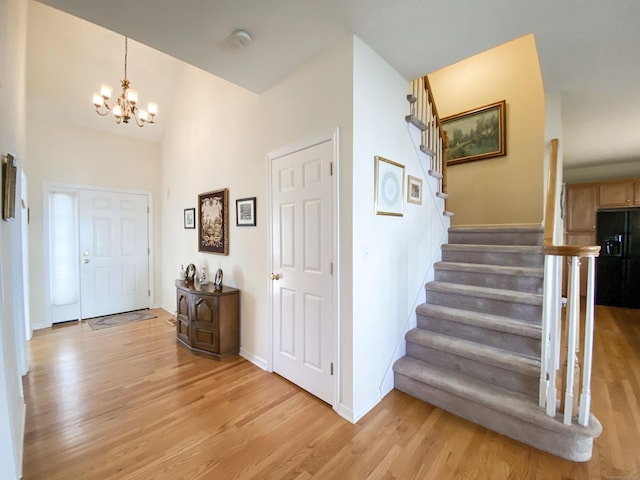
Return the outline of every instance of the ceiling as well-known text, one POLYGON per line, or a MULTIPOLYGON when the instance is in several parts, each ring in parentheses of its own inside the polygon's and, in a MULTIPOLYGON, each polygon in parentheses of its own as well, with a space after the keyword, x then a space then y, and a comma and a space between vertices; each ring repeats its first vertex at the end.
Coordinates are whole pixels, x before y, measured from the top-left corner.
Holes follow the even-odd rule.
MULTIPOLYGON (((257 93, 265 91, 330 44, 348 34, 356 34, 408 80, 433 71, 528 33, 534 33, 542 70, 545 93, 561 95, 563 121, 565 166, 640 161, 640 96, 637 92, 640 75, 640 2, 636 0, 618 0, 607 2, 600 0, 466 0, 181 0, 39 0, 49 5, 136 40, 159 51, 149 63, 157 62, 169 72, 150 85, 166 89, 155 97, 162 108, 161 97, 170 94, 170 81, 177 81, 179 70, 169 59, 174 57, 257 93), (251 32, 253 43, 239 50, 230 39, 231 32, 239 27, 251 32)), ((106 51, 117 64, 122 62, 122 44, 109 51, 105 36, 93 54, 95 65, 84 65, 82 69, 96 73, 96 86, 108 75, 106 51)), ((152 65, 138 65, 138 73, 134 73, 135 56, 130 43, 129 76, 135 83, 152 65)), ((153 87, 139 86, 142 101, 153 98, 146 93, 153 87)), ((74 38, 61 38, 60 43, 69 46, 74 38)), ((65 31, 54 31, 53 35, 65 37, 65 31)))

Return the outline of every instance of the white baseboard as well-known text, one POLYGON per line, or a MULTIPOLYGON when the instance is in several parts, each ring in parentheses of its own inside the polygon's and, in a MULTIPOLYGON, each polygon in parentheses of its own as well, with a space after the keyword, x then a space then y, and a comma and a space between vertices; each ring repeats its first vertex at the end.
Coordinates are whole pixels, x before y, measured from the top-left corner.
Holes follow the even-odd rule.
POLYGON ((255 355, 250 352, 246 351, 244 348, 240 348, 239 354, 250 362, 262 369, 269 372, 267 361, 258 356, 255 355))

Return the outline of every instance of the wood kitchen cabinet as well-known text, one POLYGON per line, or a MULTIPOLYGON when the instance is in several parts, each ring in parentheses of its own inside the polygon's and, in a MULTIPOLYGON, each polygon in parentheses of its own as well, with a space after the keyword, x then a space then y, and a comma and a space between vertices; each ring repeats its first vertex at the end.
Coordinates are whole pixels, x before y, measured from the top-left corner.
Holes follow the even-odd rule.
POLYGON ((567 232, 593 231, 595 235, 596 224, 596 214, 598 206, 598 189, 596 184, 575 184, 566 186, 566 222, 565 226, 567 232))
POLYGON ((605 183, 599 184, 599 206, 604 208, 634 206, 634 182, 630 181, 624 181, 626 182, 605 183))
POLYGON ((208 355, 220 360, 239 353, 239 290, 231 287, 223 286, 221 291, 216 291, 212 284, 200 285, 196 282, 189 282, 182 280, 177 280, 175 284, 177 300, 176 329, 177 340, 189 349, 208 355))

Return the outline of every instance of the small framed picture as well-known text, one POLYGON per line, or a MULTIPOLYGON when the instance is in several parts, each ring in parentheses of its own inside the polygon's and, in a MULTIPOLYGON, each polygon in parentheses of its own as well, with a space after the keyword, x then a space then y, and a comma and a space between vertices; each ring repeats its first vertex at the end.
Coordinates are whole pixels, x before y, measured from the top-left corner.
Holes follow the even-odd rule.
POLYGON ((184 209, 184 228, 187 229, 195 229, 195 208, 187 208, 189 209, 184 209))
POLYGON ((374 205, 375 203, 375 214, 380 215, 403 216, 404 180, 404 165, 400 164, 379 156, 375 156, 374 205))
POLYGON ((251 198, 237 199, 236 202, 236 226, 256 226, 256 197, 249 197, 251 198))
POLYGON ((420 205, 422 204, 422 179, 408 175, 407 178, 407 202, 420 205))

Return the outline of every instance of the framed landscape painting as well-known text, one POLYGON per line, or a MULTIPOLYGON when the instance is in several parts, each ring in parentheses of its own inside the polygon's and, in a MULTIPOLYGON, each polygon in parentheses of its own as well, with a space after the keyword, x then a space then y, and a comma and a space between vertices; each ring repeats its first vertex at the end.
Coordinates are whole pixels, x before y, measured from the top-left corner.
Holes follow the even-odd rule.
POLYGON ((441 122, 443 130, 447 133, 449 143, 447 153, 447 164, 451 165, 502 156, 506 155, 506 125, 505 112, 506 102, 503 100, 498 102, 444 118, 441 122))

